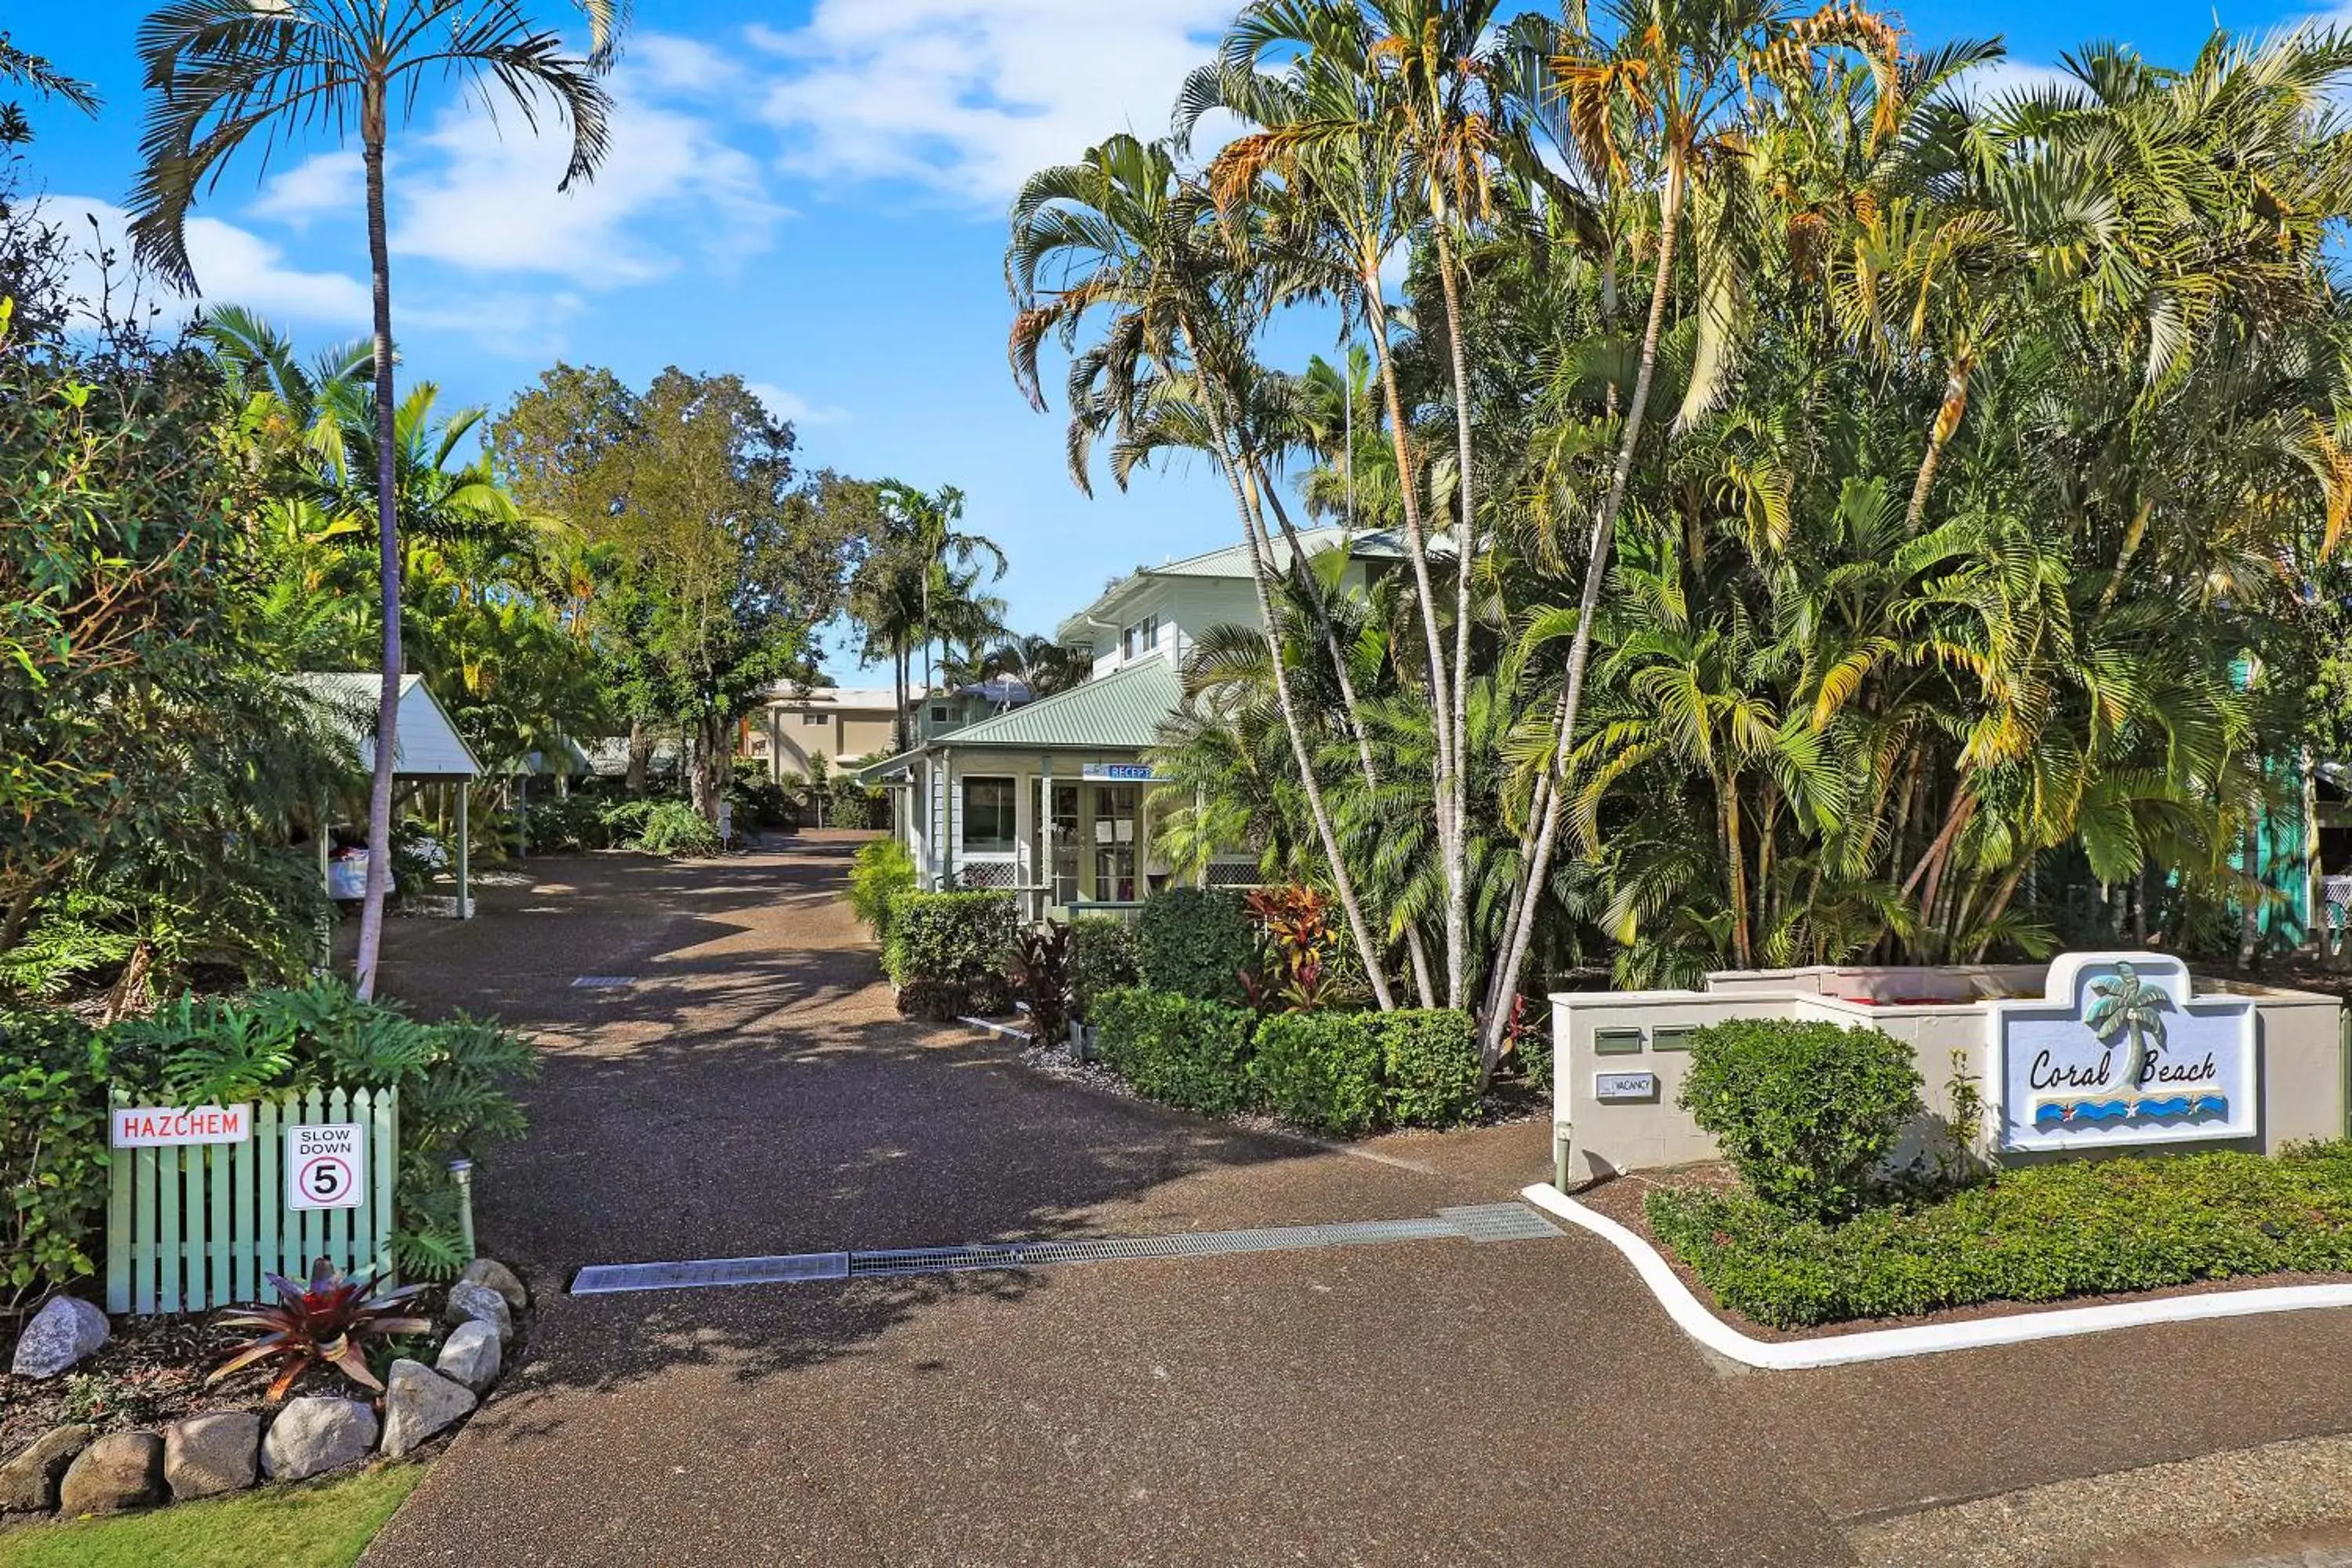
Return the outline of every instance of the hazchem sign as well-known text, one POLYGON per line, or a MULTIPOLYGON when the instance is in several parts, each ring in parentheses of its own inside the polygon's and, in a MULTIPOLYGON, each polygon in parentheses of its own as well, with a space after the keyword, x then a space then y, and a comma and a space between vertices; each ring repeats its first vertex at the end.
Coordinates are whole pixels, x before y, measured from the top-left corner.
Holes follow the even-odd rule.
POLYGON ((110 1118, 110 1146, 116 1148, 152 1147, 236 1143, 251 1136, 253 1121, 250 1105, 173 1107, 117 1107, 110 1118))
POLYGON ((296 1125, 286 1130, 286 1205, 290 1209, 330 1209, 360 1207, 366 1184, 366 1148, 362 1127, 356 1123, 296 1125))

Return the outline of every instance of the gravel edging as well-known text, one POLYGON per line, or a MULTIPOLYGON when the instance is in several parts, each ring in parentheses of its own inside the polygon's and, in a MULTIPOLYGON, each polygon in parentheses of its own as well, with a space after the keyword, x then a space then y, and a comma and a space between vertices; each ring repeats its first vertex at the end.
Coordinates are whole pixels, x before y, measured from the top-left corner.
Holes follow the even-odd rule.
MULTIPOLYGON (((2352 1436, 2291 1440, 2042 1486, 1847 1526, 1847 1539, 1866 1568, 2072 1568, 2086 1563, 2138 1564, 2145 1568, 2183 1568, 2221 1563, 2294 1564, 2347 1560, 2304 1554, 2313 1532, 2352 1527, 2352 1436)), ((2352 1539, 2339 1535, 2330 1545, 2346 1546, 2352 1539)))

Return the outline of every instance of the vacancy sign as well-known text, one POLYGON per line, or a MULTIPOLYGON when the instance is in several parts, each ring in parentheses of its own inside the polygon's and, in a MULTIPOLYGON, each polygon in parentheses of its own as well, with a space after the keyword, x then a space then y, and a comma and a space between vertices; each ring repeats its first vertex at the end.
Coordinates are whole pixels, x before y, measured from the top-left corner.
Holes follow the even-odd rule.
POLYGON ((365 1142, 361 1123, 296 1125, 287 1129, 285 1160, 288 1208, 299 1210, 352 1208, 361 1206, 366 1181, 365 1142))
POLYGON ((114 1148, 167 1147, 244 1142, 250 1135, 254 1125, 249 1104, 226 1106, 172 1107, 116 1107, 110 1113, 110 1145, 114 1148))

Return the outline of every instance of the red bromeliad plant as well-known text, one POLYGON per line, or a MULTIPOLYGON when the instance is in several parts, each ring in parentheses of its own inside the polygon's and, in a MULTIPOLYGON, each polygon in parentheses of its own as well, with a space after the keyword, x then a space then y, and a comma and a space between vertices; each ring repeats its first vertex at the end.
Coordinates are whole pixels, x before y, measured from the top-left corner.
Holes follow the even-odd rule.
POLYGON ((362 1345, 367 1340, 428 1332, 432 1325, 428 1319, 397 1314, 397 1310, 424 1288, 410 1286, 370 1294, 371 1272, 345 1278, 324 1257, 315 1260, 307 1289, 273 1273, 265 1277, 280 1298, 279 1305, 233 1311, 217 1320, 220 1326, 265 1331, 212 1373, 206 1385, 216 1384, 247 1366, 271 1360, 282 1363, 266 1395, 271 1401, 281 1399, 306 1370, 330 1363, 363 1386, 382 1392, 383 1384, 369 1368, 362 1345))

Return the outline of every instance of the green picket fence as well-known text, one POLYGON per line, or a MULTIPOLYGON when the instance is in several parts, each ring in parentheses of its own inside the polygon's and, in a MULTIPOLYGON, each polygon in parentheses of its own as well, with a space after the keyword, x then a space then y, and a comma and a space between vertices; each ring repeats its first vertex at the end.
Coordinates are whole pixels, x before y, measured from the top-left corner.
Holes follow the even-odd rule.
POLYGON ((253 1135, 243 1143, 110 1150, 107 1254, 107 1304, 110 1313, 198 1311, 270 1297, 262 1274, 306 1275, 313 1259, 324 1256, 344 1271, 371 1267, 389 1279, 398 1141, 398 1094, 390 1088, 320 1090, 255 1102, 253 1135), (287 1129, 294 1125, 361 1123, 367 1146, 367 1188, 357 1208, 299 1211, 286 1207, 281 1163, 287 1129))

